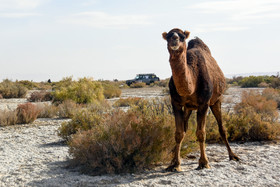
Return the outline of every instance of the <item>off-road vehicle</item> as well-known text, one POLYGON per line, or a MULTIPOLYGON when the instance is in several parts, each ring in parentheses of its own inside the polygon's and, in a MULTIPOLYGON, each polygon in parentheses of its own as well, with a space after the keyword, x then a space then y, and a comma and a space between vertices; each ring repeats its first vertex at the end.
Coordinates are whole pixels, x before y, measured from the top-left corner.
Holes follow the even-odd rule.
POLYGON ((150 84, 160 80, 159 77, 158 78, 155 74, 151 73, 149 74, 137 74, 135 78, 131 80, 127 80, 126 83, 129 87, 132 83, 141 82, 143 82, 147 84, 145 85, 150 85, 150 84))

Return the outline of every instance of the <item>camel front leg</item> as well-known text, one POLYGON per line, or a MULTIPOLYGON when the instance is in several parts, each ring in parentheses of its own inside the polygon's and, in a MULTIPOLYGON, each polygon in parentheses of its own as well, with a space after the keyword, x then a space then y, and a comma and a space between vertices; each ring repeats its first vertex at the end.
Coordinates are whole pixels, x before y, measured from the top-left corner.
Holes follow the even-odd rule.
POLYGON ((176 128, 175 137, 176 144, 174 150, 174 156, 170 166, 167 169, 166 167, 166 171, 181 171, 181 170, 180 163, 181 165, 180 158, 180 154, 181 144, 184 137, 185 133, 184 129, 188 127, 184 127, 184 113, 181 106, 179 106, 172 104, 175 117, 176 128))
POLYGON ((200 151, 201 155, 200 156, 198 169, 209 168, 210 168, 206 154, 205 149, 206 131, 205 132, 206 117, 208 109, 208 105, 204 105, 204 106, 199 107, 197 113, 197 129, 196 133, 197 137, 200 147, 200 151))

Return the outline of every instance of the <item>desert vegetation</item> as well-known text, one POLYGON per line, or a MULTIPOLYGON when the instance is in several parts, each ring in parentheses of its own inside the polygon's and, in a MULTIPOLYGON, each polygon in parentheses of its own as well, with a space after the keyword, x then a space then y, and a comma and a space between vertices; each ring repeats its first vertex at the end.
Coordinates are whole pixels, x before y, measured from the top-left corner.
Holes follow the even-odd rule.
POLYGON ((104 97, 107 99, 116 97, 120 97, 121 96, 121 92, 120 85, 118 82, 106 81, 101 81, 101 85, 102 83, 104 97))
POLYGON ((73 81, 71 76, 62 80, 56 84, 53 88, 54 92, 53 93, 53 101, 57 103, 60 103, 66 100, 71 100, 77 103, 81 104, 92 103, 98 101, 100 101, 104 99, 103 90, 102 84, 100 82, 94 81, 90 78, 81 78, 77 81, 73 81))
POLYGON ((48 91, 44 90, 39 90, 41 91, 36 91, 32 93, 31 94, 29 98, 28 99, 29 102, 38 102, 51 101, 53 98, 52 93, 48 91))
POLYGON ((31 123, 35 120, 36 120, 39 113, 40 112, 36 106, 30 103, 26 103, 24 104, 20 104, 15 111, 1 111, 0 116, 0 126, 14 125, 17 124, 26 124, 31 123))
POLYGON ((26 94, 28 89, 19 83, 17 82, 12 82, 11 80, 5 79, 0 84, 0 94, 2 98, 21 98, 25 97, 26 94))
MULTIPOLYGON (((270 88, 266 88, 261 95, 252 91, 248 92, 243 92, 241 102, 235 105, 233 113, 227 112, 223 112, 223 120, 227 129, 228 137, 229 141, 255 141, 272 140, 279 139, 280 133, 280 126, 276 100, 267 96, 273 94, 276 90, 270 88)), ((211 143, 215 143, 220 141, 218 129, 214 119, 213 115, 208 115, 207 126, 207 141, 211 143)))
POLYGON ((280 79, 279 75, 275 76, 254 76, 244 77, 240 76, 234 77, 230 79, 227 79, 227 83, 233 85, 237 85, 243 87, 243 88, 248 87, 263 87, 280 88, 280 79))
MULTIPOLYGON (((105 81, 94 81, 90 78, 83 78, 75 81, 70 77, 62 80, 51 85, 51 89, 45 90, 35 91, 31 93, 27 103, 21 104, 13 111, 1 111, 0 116, 0 122, 2 126, 31 123, 38 118, 67 118, 72 119, 63 123, 58 130, 58 135, 66 141, 70 149, 70 153, 73 158, 71 164, 79 166, 83 172, 94 174, 111 173, 118 173, 140 171, 151 168, 161 164, 169 162, 173 154, 171 150, 175 143, 174 136, 175 129, 174 118, 169 97, 165 97, 154 99, 145 99, 138 97, 120 98, 110 105, 105 98, 119 97, 121 92, 120 83, 105 81), (128 107, 128 110, 121 110, 123 106, 128 107)), ((241 102, 236 104, 233 110, 225 110, 223 113, 223 120, 226 128, 229 141, 258 141, 279 139, 280 133, 279 117, 277 111, 277 107, 279 107, 280 95, 279 90, 272 88, 266 88, 261 93, 253 92, 243 92, 241 102)), ((191 115, 189 122, 189 128, 182 145, 181 156, 185 156, 189 153, 198 149, 196 141, 196 115, 195 112, 191 115)), ((211 112, 207 117, 207 123, 206 128, 207 134, 206 141, 209 143, 220 143, 221 141, 217 124, 211 112)), ((27 92, 27 88, 18 83, 8 80, 4 80, 1 84, 1 94, 5 99, 9 90, 18 89, 19 86, 27 92)), ((10 95, 18 98, 18 91, 10 95)), ((162 83, 166 86, 167 82, 162 83)))
MULTIPOLYGON (((170 110, 169 106, 165 105, 165 101, 161 100, 157 100, 147 101, 143 99, 138 105, 134 105, 126 112, 119 109, 115 109, 98 115, 89 111, 82 111, 82 113, 88 113, 87 118, 79 116, 84 116, 84 114, 77 115, 78 118, 83 118, 84 120, 74 120, 64 125, 64 129, 80 129, 69 139, 70 153, 73 157, 73 164, 81 165, 83 171, 95 174, 108 173, 118 173, 139 171, 153 167, 160 163, 164 163, 170 159, 171 155, 171 148, 175 142, 173 139, 175 127, 173 116, 170 110), (171 141, 166 141, 166 138, 170 138, 171 141)), ((194 138, 189 138, 184 144, 184 148, 183 155, 189 152, 193 146, 194 138)))

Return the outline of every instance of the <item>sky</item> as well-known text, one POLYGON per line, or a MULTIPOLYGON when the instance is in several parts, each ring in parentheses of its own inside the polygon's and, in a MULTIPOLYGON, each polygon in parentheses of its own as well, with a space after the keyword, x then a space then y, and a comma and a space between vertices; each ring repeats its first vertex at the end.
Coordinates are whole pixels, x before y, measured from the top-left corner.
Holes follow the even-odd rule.
POLYGON ((23 0, 0 0, 0 81, 7 78, 13 80, 20 80, 45 81, 49 79, 53 81, 58 81, 65 77, 73 76, 75 78, 92 77, 96 80, 111 80, 115 79, 122 80, 131 79, 140 73, 154 73, 162 79, 170 77, 171 73, 166 41, 162 39, 162 32, 167 32, 174 28, 191 31, 190 38, 200 37, 208 46, 225 75, 258 72, 275 72, 280 71, 280 0, 140 0, 23 0))

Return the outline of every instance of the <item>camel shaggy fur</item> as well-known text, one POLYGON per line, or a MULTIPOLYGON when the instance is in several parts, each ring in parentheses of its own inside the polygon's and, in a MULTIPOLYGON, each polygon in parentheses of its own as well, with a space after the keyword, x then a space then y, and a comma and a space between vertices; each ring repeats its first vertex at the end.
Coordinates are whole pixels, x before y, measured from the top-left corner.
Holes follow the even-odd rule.
POLYGON ((169 60, 172 71, 172 76, 169 83, 170 92, 172 105, 175 117, 176 129, 175 135, 176 145, 174 149, 174 157, 170 166, 165 170, 172 171, 181 171, 180 164, 180 150, 182 141, 188 128, 188 120, 193 110, 197 110, 197 129, 196 133, 200 148, 200 156, 198 169, 210 168, 205 151, 205 138, 206 140, 205 124, 208 108, 210 107, 217 121, 219 128, 219 132, 227 148, 230 160, 234 160, 238 161, 239 159, 232 151, 229 145, 224 127, 222 123, 221 106, 221 98, 226 86, 225 78, 221 70, 213 57, 209 49, 201 39, 197 38, 190 40, 186 48, 186 40, 189 36, 190 32, 175 28, 167 33, 165 31, 162 35, 167 42, 167 46, 170 56, 169 60))

